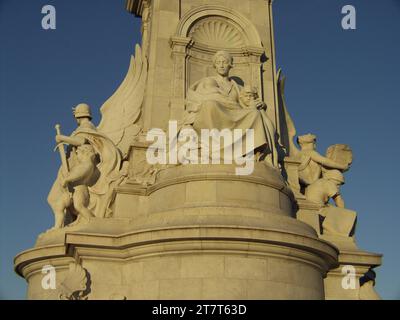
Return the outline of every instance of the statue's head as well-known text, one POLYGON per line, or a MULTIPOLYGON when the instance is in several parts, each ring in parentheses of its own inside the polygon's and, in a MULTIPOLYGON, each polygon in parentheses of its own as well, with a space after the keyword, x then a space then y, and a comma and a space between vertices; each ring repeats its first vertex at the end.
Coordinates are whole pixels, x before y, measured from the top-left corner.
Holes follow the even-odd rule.
POLYGON ((84 145, 79 146, 76 151, 78 160, 81 161, 85 161, 89 160, 94 161, 96 157, 96 154, 94 149, 92 145, 88 144, 84 144, 84 145))
POLYGON ((77 120, 79 124, 81 121, 81 119, 87 119, 91 120, 92 118, 90 107, 89 105, 83 103, 78 105, 73 109, 73 112, 74 116, 77 120))
POLYGON ((243 101, 247 104, 250 104, 252 100, 253 101, 258 99, 258 93, 257 88, 253 87, 249 85, 245 85, 241 92, 241 97, 243 101))
POLYGON ((316 136, 312 134, 306 134, 308 135, 299 136, 297 140, 298 143, 301 148, 302 149, 306 150, 310 149, 315 150, 316 148, 316 136))
POLYGON ((250 107, 254 101, 258 100, 258 93, 257 88, 247 85, 241 90, 240 95, 240 100, 245 106, 250 107))
POLYGON ((233 58, 231 54, 229 52, 225 51, 219 51, 214 55, 213 60, 213 65, 217 72, 219 74, 223 76, 228 76, 230 71, 233 67, 233 58))
POLYGON ((344 184, 345 183, 345 179, 342 173, 338 170, 325 170, 327 171, 323 172, 323 177, 333 182, 337 185, 339 186, 344 184))

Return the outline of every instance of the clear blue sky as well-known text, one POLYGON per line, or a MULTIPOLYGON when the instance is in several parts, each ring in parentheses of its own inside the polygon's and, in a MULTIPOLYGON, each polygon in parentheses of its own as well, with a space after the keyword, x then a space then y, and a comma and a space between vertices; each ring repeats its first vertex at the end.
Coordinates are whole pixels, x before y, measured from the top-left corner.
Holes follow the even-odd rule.
MULTIPOLYGON (((348 207, 357 211, 359 216, 357 234, 359 246, 367 250, 385 254, 384 265, 377 270, 377 289, 384 299, 400 299, 400 279, 398 272, 400 261, 400 222, 398 198, 400 176, 399 171, 400 61, 400 0, 367 1, 363 0, 275 0, 274 13, 278 63, 288 77, 286 93, 288 106, 300 134, 312 132, 319 137, 318 148, 322 152, 333 143, 349 143, 355 152, 355 161, 342 191, 348 207), (341 27, 341 8, 348 3, 357 8, 357 31, 344 31, 341 27)), ((63 132, 70 133, 75 127, 70 108, 84 100, 97 110, 119 85, 127 70, 130 56, 140 35, 140 21, 124 10, 124 1, 106 0, 19 0, 0 0, 0 106, 1 110, 0 165, 0 299, 25 299, 26 283, 12 272, 13 258, 18 252, 32 247, 38 234, 52 226, 53 216, 45 200, 59 166, 58 156, 54 152, 54 125, 61 121, 63 132), (55 5, 57 12, 57 30, 45 32, 41 27, 41 7, 46 4, 55 5)))

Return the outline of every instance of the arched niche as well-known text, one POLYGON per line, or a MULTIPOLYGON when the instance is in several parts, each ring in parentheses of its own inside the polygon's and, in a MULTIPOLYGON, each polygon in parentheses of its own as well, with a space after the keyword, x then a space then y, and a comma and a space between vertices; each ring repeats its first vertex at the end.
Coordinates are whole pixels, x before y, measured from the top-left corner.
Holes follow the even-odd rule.
POLYGON ((213 75, 212 57, 219 50, 226 50, 234 56, 234 67, 231 75, 240 82, 252 85, 258 88, 263 98, 261 74, 262 63, 266 61, 265 52, 259 35, 254 25, 240 13, 226 7, 215 5, 205 5, 192 9, 181 18, 175 34, 171 39, 171 45, 174 64, 174 73, 172 86, 171 117, 181 118, 180 114, 184 109, 184 101, 188 87, 203 77, 213 75))

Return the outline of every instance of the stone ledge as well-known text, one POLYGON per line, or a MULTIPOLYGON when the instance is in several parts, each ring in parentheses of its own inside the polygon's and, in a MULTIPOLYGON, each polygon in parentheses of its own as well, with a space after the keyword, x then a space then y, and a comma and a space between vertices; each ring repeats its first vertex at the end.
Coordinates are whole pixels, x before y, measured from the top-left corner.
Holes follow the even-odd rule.
POLYGON ((20 276, 34 271, 50 261, 69 257, 77 261, 88 259, 102 259, 114 261, 123 261, 158 255, 201 253, 207 252, 214 253, 233 253, 251 255, 266 255, 281 256, 287 259, 299 259, 304 263, 308 263, 320 269, 324 273, 333 268, 337 267, 338 250, 332 244, 310 237, 281 231, 229 226, 210 226, 204 227, 192 226, 177 228, 152 229, 120 235, 91 234, 82 232, 66 233, 65 243, 55 246, 40 247, 20 253, 15 260, 15 269, 20 276))
POLYGON ((129 181, 125 184, 116 188, 116 192, 128 194, 145 195, 149 195, 160 189, 171 185, 196 181, 235 181, 255 183, 273 188, 282 192, 294 200, 294 196, 292 191, 286 184, 276 169, 269 167, 262 163, 255 163, 254 173, 248 176, 239 176, 235 174, 236 165, 183 165, 165 169, 160 172, 157 181, 154 185, 146 187, 136 183, 129 181))

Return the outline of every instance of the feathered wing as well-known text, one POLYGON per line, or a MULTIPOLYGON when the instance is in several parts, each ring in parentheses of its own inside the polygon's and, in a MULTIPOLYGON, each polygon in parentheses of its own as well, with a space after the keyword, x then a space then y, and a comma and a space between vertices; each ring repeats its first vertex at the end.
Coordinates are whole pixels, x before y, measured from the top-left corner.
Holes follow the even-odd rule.
POLYGON ((102 115, 102 119, 97 130, 104 134, 111 139, 125 157, 133 140, 139 133, 141 129, 137 123, 140 118, 148 72, 148 63, 146 58, 143 54, 140 46, 136 44, 135 55, 131 57, 130 66, 126 76, 119 88, 116 91, 103 105, 100 110, 102 115))
POLYGON ((295 156, 299 151, 294 142, 294 139, 297 133, 294 123, 287 109, 285 98, 285 84, 286 78, 282 75, 282 71, 280 68, 277 74, 278 84, 278 96, 279 102, 278 106, 279 110, 280 134, 281 142, 285 148, 288 156, 295 156))

